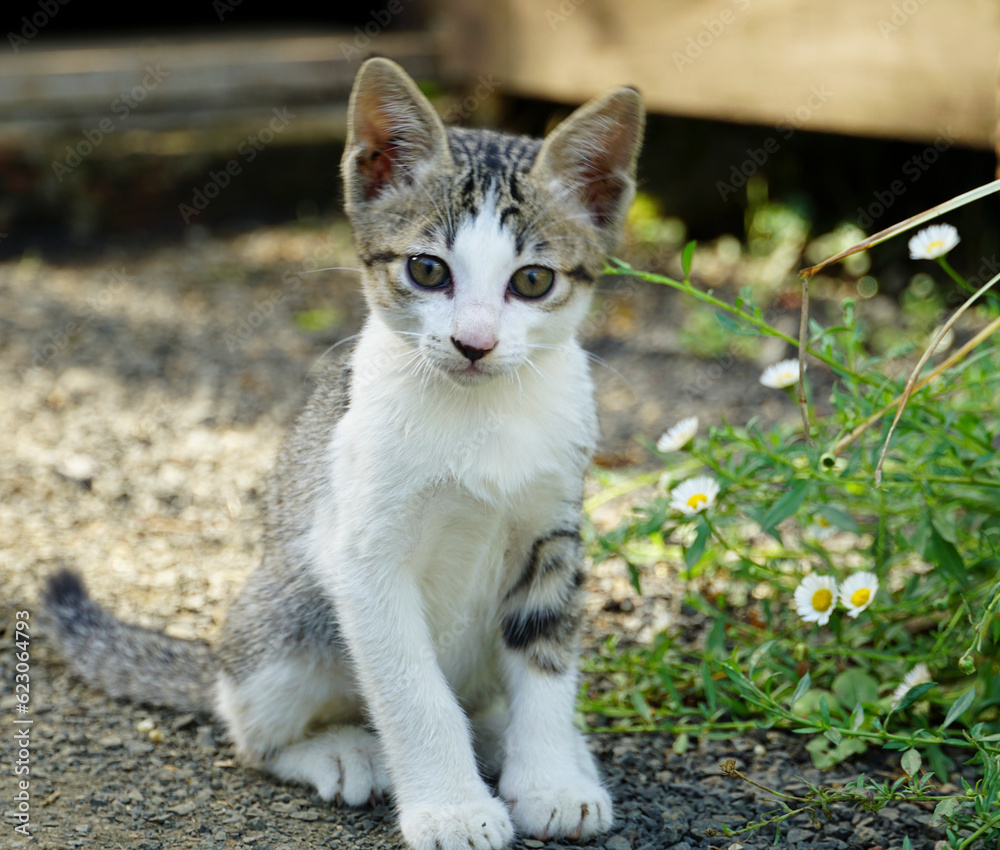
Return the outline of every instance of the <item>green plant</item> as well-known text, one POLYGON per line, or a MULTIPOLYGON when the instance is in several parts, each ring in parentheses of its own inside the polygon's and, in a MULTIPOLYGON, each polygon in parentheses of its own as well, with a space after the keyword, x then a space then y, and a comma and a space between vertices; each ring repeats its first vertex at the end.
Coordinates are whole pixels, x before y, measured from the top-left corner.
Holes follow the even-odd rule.
MULTIPOLYGON (((845 298, 839 322, 830 328, 808 321, 799 359, 808 365, 799 382, 804 421, 770 426, 725 424, 661 456, 663 470, 612 486, 590 506, 659 480, 660 490, 616 528, 592 535, 593 558, 622 557, 638 590, 645 569, 658 562, 681 563, 687 601, 709 621, 704 651, 693 653, 664 633, 649 647, 624 647, 611 640, 587 664, 593 680, 581 708, 602 714, 613 729, 664 729, 675 733, 675 748, 683 749, 692 736, 730 735, 736 730, 775 726, 811 737, 807 746, 816 765, 825 768, 874 746, 901 751, 905 782, 884 786, 866 781, 843 790, 879 806, 897 799, 936 799, 953 849, 1000 838, 1000 462, 1000 379, 1000 350, 990 335, 1000 323, 1000 307, 988 292, 996 279, 980 289, 977 311, 962 311, 963 332, 974 337, 951 356, 927 351, 908 382, 887 372, 889 352, 873 353, 861 304, 845 298), (965 757, 978 768, 979 781, 955 796, 932 794, 931 777, 944 782, 965 757)), ((682 252, 683 281, 645 273, 615 260, 607 271, 673 287, 712 309, 736 346, 747 336, 774 336, 798 348, 800 342, 772 326, 747 289, 731 304, 691 283, 692 242, 682 252)), ((795 375, 770 381, 778 391, 800 376, 795 360, 788 363, 795 375)), ((818 791, 800 804, 824 807, 832 797, 818 791)), ((942 268, 972 291, 940 254, 942 268)))

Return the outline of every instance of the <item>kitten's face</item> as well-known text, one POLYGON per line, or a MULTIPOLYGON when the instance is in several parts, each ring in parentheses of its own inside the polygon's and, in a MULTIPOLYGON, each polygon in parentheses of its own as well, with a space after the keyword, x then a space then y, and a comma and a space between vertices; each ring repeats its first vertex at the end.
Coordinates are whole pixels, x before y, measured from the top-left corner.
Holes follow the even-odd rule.
MULTIPOLYGON (((518 370, 569 341, 585 316, 604 256, 591 224, 579 210, 541 185, 528 171, 540 145, 495 134, 456 134, 469 145, 468 160, 380 198, 356 224, 365 253, 366 289, 371 304, 389 326, 410 340, 427 364, 461 382, 472 382, 518 370), (508 143, 524 156, 494 169, 480 168, 475 158, 508 143)), ((456 146, 456 160, 466 152, 456 146)))
POLYGON ((633 193, 632 174, 641 126, 641 106, 634 92, 622 89, 576 112, 545 141, 484 131, 444 129, 431 107, 399 69, 385 60, 370 60, 359 73, 351 103, 352 126, 343 162, 347 204, 365 274, 365 291, 372 309, 414 349, 413 372, 431 371, 468 385, 540 366, 547 353, 569 343, 586 314, 594 284, 608 249, 619 237, 621 223, 633 193))

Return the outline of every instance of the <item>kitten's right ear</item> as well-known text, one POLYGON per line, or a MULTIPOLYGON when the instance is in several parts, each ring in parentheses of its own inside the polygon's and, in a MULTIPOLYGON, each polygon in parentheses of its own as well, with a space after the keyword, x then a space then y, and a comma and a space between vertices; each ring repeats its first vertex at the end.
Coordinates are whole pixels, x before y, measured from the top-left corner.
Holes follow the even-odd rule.
POLYGON ((348 108, 348 129, 342 169, 348 204, 374 199, 390 186, 403 184, 414 179, 421 165, 447 166, 451 161, 444 125, 431 104, 401 67, 386 58, 372 58, 362 65, 356 77, 348 108))

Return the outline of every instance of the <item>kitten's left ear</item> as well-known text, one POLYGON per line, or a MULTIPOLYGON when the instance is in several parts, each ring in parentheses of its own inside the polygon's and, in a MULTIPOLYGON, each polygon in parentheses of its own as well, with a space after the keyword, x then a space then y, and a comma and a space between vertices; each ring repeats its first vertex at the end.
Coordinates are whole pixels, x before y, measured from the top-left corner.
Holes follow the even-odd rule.
POLYGON ((353 203, 374 199, 387 189, 415 179, 422 166, 447 167, 451 162, 446 133, 443 123, 431 104, 401 67, 388 59, 377 57, 366 61, 358 72, 348 105, 348 132, 342 164, 348 207, 353 203))
POLYGON ((550 184, 557 192, 569 186, 586 209, 611 250, 619 238, 628 208, 634 196, 636 164, 643 134, 645 111, 638 90, 621 86, 589 102, 575 111, 546 138, 531 172, 550 184))

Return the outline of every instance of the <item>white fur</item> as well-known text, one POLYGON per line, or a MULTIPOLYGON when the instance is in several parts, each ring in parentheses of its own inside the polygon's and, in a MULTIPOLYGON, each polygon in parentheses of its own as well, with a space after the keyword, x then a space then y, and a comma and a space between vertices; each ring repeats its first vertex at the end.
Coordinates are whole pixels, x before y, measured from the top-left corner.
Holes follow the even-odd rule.
POLYGON ((596 422, 585 355, 570 335, 576 321, 562 313, 583 313, 586 301, 549 314, 505 296, 510 275, 528 260, 517 255, 491 210, 460 231, 448 261, 455 279, 455 298, 428 291, 412 326, 419 339, 394 332, 375 314, 367 324, 356 349, 350 407, 334 433, 327 457, 333 481, 347 482, 318 513, 313 542, 322 582, 337 600, 342 629, 352 649, 359 685, 382 742, 407 841, 414 847, 501 846, 512 834, 506 809, 493 798, 477 772, 466 711, 489 704, 501 689, 512 692, 512 715, 504 741, 503 794, 515 802, 515 821, 532 834, 590 834, 610 821, 610 804, 572 723, 576 676, 526 672, 500 659, 511 654, 498 639, 499 590, 516 575, 534 538, 551 530, 566 505, 578 502, 586 450, 594 442, 596 422), (496 343, 488 358, 497 373, 458 386, 448 370, 468 367, 449 339, 454 335, 496 343), (525 365, 531 341, 541 337, 557 346, 536 351, 532 368, 525 365), (530 754, 531 746, 544 741, 541 762, 530 754))
POLYGON ((322 796, 356 804, 392 785, 404 837, 412 848, 500 848, 514 835, 511 814, 484 784, 477 767, 469 715, 489 714, 502 731, 479 736, 484 750, 497 737, 502 762, 501 795, 512 807, 514 825, 535 836, 586 836, 610 824, 611 804, 573 720, 576 675, 540 672, 503 644, 499 628, 501 597, 523 568, 533 540, 576 520, 585 465, 597 431, 592 389, 585 355, 572 335, 590 300, 582 288, 559 310, 546 312, 506 294, 511 273, 534 258, 520 255, 487 203, 487 211, 460 230, 447 260, 455 276, 454 297, 426 291, 405 324, 373 313, 353 354, 350 403, 321 459, 334 485, 329 499, 317 505, 304 554, 333 600, 353 664, 351 673, 312 659, 285 659, 264 665, 239 686, 222 677, 218 693, 219 713, 227 719, 238 747, 281 778, 313 784, 322 796), (452 336, 491 351, 475 370, 451 342, 452 336), (317 721, 358 724, 362 710, 377 730, 378 741, 355 724, 315 733, 317 721))

